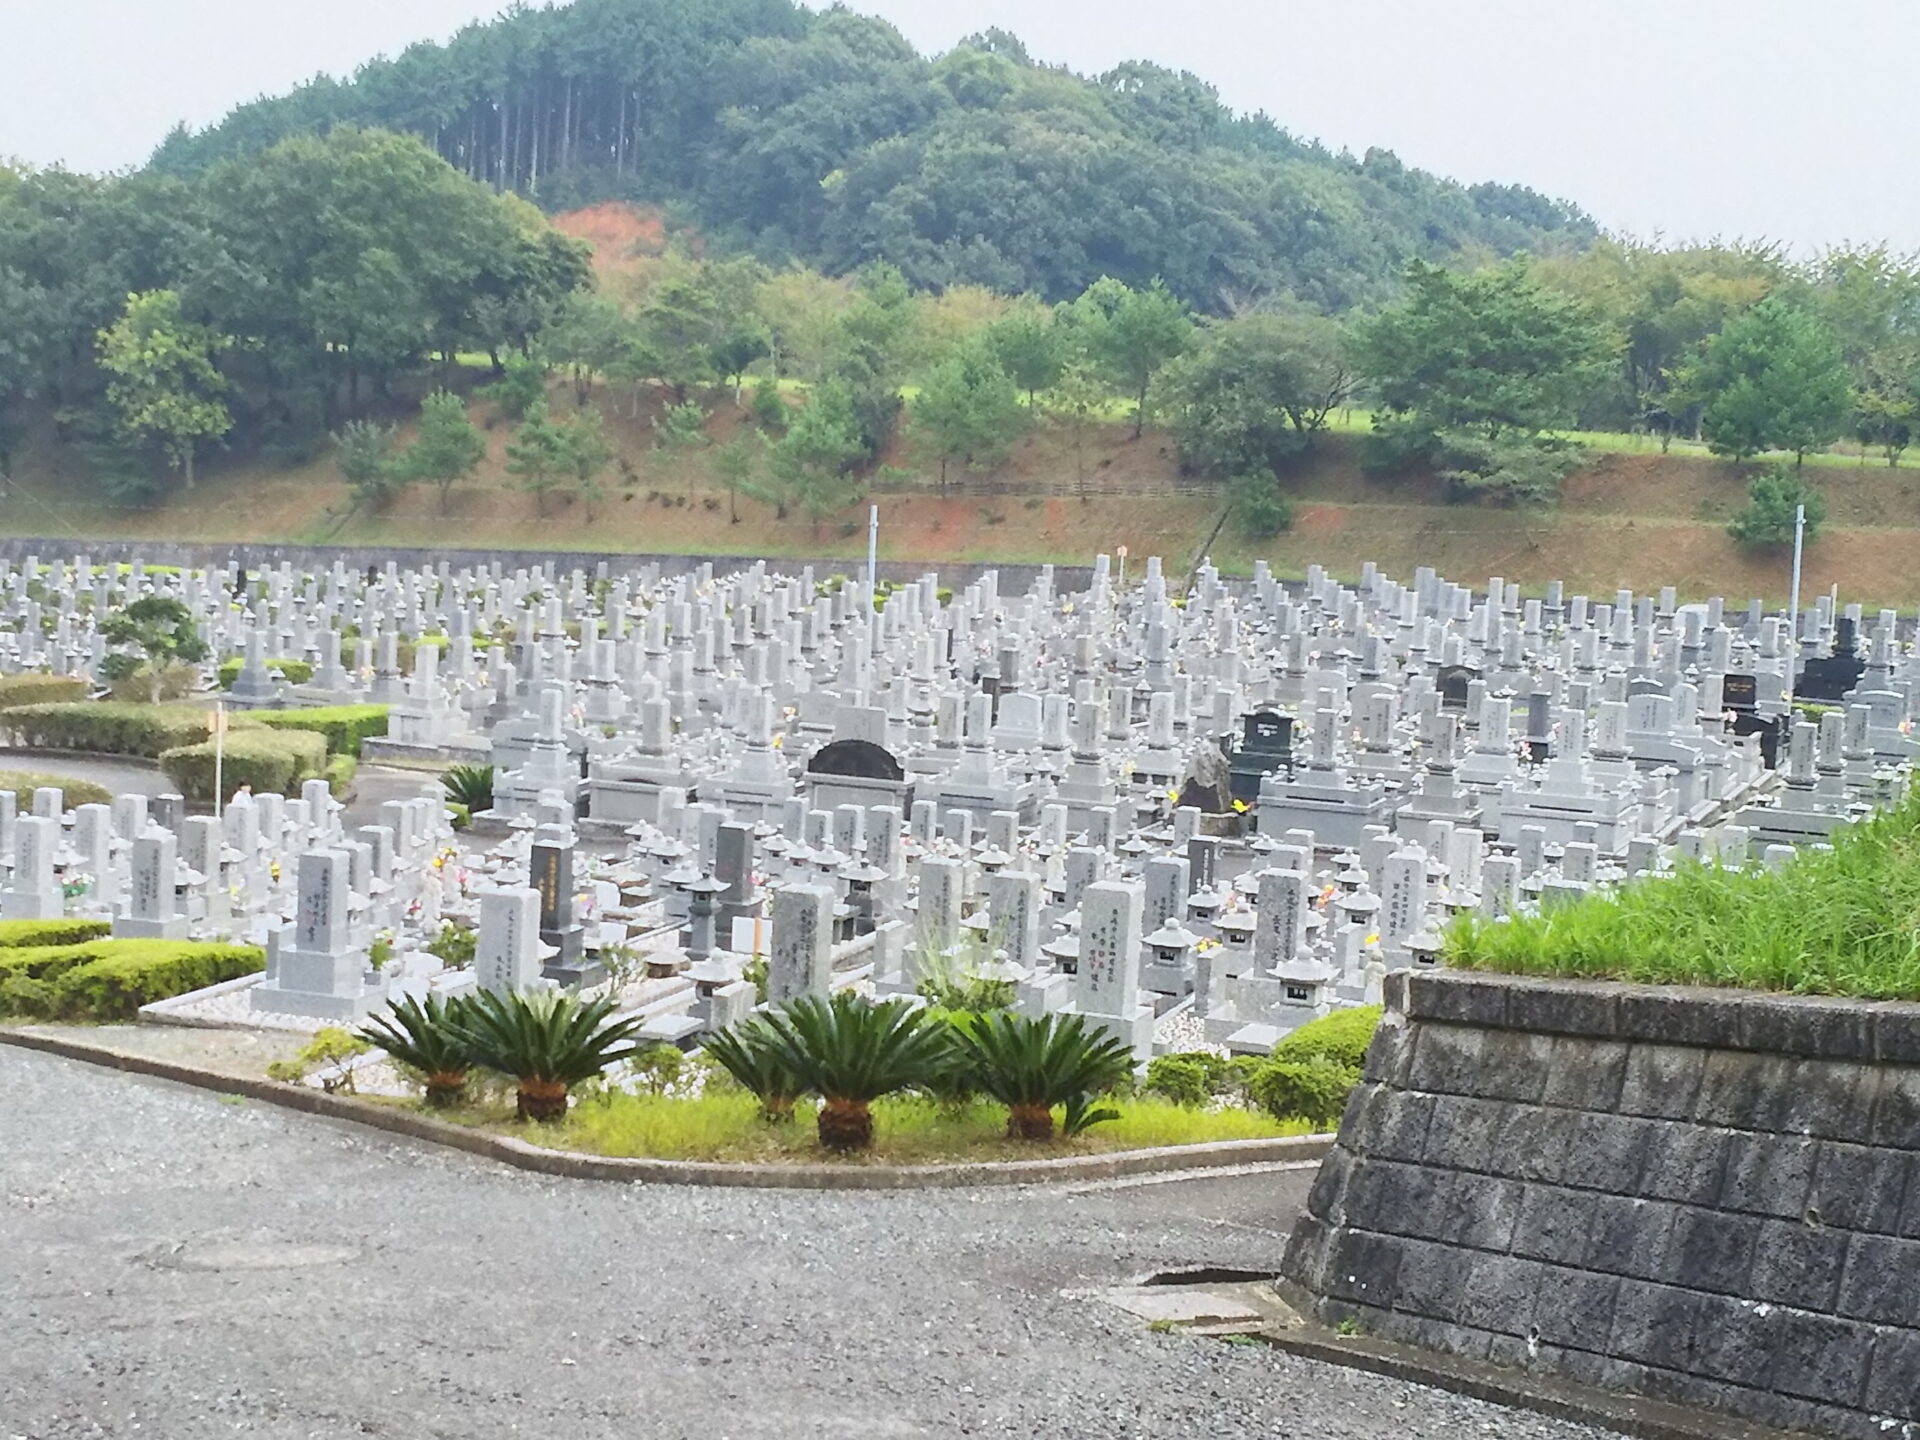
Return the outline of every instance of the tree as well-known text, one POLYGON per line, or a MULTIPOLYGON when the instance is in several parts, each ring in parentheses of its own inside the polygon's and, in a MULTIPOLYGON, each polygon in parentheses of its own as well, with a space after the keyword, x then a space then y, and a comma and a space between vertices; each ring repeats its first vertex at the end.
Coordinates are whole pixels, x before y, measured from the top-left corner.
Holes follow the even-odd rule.
POLYGON ((515 354, 507 358, 497 379, 480 390, 479 394, 493 402, 498 416, 516 422, 525 419, 536 406, 545 404, 547 393, 547 368, 543 362, 531 356, 515 354))
POLYGON ((1005 458, 1027 421, 1014 381, 1001 366, 997 356, 984 344, 964 347, 932 370, 912 407, 912 415, 939 460, 941 489, 946 488, 949 461, 990 466, 1005 458))
POLYGON ((506 445, 506 468, 519 488, 535 496, 538 515, 545 517, 547 497, 570 471, 572 464, 565 428, 552 421, 546 400, 540 399, 530 407, 515 434, 506 445))
POLYGON ((1805 483, 1801 470, 1773 464, 1750 481, 1748 505, 1728 524, 1728 534, 1739 544, 1754 548, 1778 548, 1794 544, 1800 507, 1805 506, 1805 539, 1811 543, 1827 512, 1821 492, 1805 483))
POLYGON ((674 451, 681 451, 706 443, 705 427, 708 412, 698 403, 691 400, 665 408, 657 424, 659 442, 662 447, 674 451))
POLYGON ((1071 319, 1090 358, 1104 371, 1117 389, 1135 398, 1134 438, 1139 438, 1147 421, 1150 384, 1162 368, 1182 354, 1190 341, 1194 324, 1186 306, 1157 279, 1145 290, 1137 290, 1107 276, 1091 285, 1071 307, 1071 319))
POLYGON ((487 453, 486 439, 470 420, 465 401, 458 395, 441 389, 422 400, 418 435, 399 463, 406 478, 432 481, 438 489, 440 509, 445 511, 453 484, 470 476, 487 453))
POLYGON ((1085 498, 1087 477, 1085 459, 1086 439, 1093 424, 1103 412, 1111 397, 1111 393, 1088 362, 1078 360, 1067 364, 1053 387, 1044 397, 1044 405, 1048 412, 1059 418, 1068 429, 1076 463, 1076 487, 1085 498))
POLYGON ((1349 396, 1354 381, 1347 359, 1344 329, 1337 321, 1303 312, 1251 314, 1205 328, 1195 349, 1170 369, 1164 391, 1185 467, 1225 477, 1261 471, 1271 474, 1305 449, 1324 427, 1329 413, 1349 396))
POLYGON ((1913 439, 1913 422, 1920 413, 1920 356, 1890 354, 1877 357, 1867 366, 1865 376, 1853 393, 1854 430, 1862 445, 1879 448, 1892 468, 1913 439))
POLYGON ((737 497, 741 492, 755 498, 761 495, 759 480, 766 466, 768 445, 764 437, 743 426, 731 440, 713 452, 713 464, 728 493, 730 523, 738 524, 737 497))
POLYGON ((769 464, 780 506, 798 505, 817 527, 826 516, 857 500, 862 488, 848 474, 864 452, 852 391, 845 382, 834 380, 816 387, 808 404, 797 412, 786 434, 771 447, 769 464))
POLYGON ((1023 305, 990 324, 985 333, 986 342, 1016 386, 1026 394, 1029 408, 1036 406, 1038 393, 1049 389, 1056 383, 1067 360, 1067 346, 1061 330, 1056 326, 1052 312, 1038 306, 1023 305))
POLYGON ((540 335, 540 348, 554 363, 568 367, 573 381, 576 405, 585 405, 590 397, 595 375, 612 372, 620 360, 633 328, 619 305, 604 295, 583 291, 568 296, 554 322, 540 335))
POLYGON ((129 647, 129 651, 110 658, 102 674, 109 680, 125 679, 144 664, 148 674, 151 702, 159 703, 167 670, 178 664, 194 664, 206 659, 210 651, 198 633, 193 611, 181 601, 168 596, 148 595, 109 613, 100 626, 101 635, 110 646, 129 647))
POLYGON ((1800 462, 1807 451, 1828 444, 1840 434, 1850 411, 1849 376, 1838 345, 1829 327, 1807 309, 1775 295, 1733 320, 1709 342, 1686 377, 1685 388, 1702 404, 1702 432, 1714 452, 1742 460, 1767 450, 1790 450, 1800 462))
POLYGON ((350 421, 331 437, 335 446, 336 464, 349 485, 356 506, 364 505, 376 509, 385 503, 403 482, 404 473, 393 452, 395 433, 394 427, 367 420, 350 421))
POLYGON ((98 336, 101 367, 111 375, 107 395, 123 429, 132 437, 157 441, 188 489, 193 488, 196 447, 201 440, 223 436, 232 428, 233 418, 220 397, 228 387, 213 358, 227 342, 210 328, 184 320, 179 293, 168 289, 129 295, 120 320, 98 336))
POLYGON ((1408 296, 1357 329, 1355 357, 1358 369, 1372 384, 1384 412, 1405 417, 1424 430, 1475 429, 1491 440, 1509 430, 1526 436, 1570 424, 1582 395, 1597 386, 1612 364, 1613 342, 1584 306, 1542 288, 1523 261, 1463 274, 1416 261, 1407 268, 1408 296))
POLYGON ((770 354, 771 345, 767 329, 756 320, 736 326, 723 332, 712 348, 712 358, 716 372, 733 387, 735 405, 741 404, 746 371, 750 366, 770 354))
POLYGON ((598 410, 590 407, 576 413, 564 428, 563 445, 573 479, 582 496, 588 522, 592 523, 595 508, 605 497, 603 478, 614 457, 614 450, 606 435, 602 416, 598 410))
POLYGON ((1370 381, 1379 403, 1369 444, 1371 464, 1381 469, 1416 460, 1445 474, 1456 494, 1491 493, 1498 498, 1527 499, 1549 497, 1581 457, 1579 448, 1542 432, 1572 424, 1580 398, 1605 381, 1613 366, 1614 341, 1583 304, 1542 288, 1525 262, 1462 274, 1415 261, 1407 270, 1407 298, 1357 328, 1354 351, 1357 369, 1370 381))

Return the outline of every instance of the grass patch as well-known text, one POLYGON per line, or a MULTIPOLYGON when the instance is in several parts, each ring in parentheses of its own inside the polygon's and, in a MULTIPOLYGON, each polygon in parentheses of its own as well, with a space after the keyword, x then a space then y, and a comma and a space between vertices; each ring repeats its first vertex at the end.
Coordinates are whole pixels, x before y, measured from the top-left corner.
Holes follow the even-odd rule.
MULTIPOLYGON (((868 1156, 832 1157, 850 1163, 922 1163, 1032 1159, 1310 1133, 1305 1121, 1277 1122, 1266 1115, 1243 1109, 1196 1110, 1151 1097, 1116 1100, 1121 1116, 1074 1139, 1041 1144, 1008 1140, 1005 1109, 988 1101, 948 1106, 917 1097, 895 1096, 874 1102, 875 1146, 868 1156)), ((748 1094, 728 1091, 688 1098, 617 1093, 580 1099, 562 1125, 524 1127, 512 1124, 508 1111, 469 1111, 454 1117, 464 1123, 502 1129, 544 1146, 612 1157, 771 1163, 814 1163, 828 1158, 816 1145, 815 1101, 801 1102, 791 1123, 771 1125, 759 1118, 757 1102, 748 1094)))
POLYGON ((1756 866, 1735 872, 1713 864, 1683 863, 1672 875, 1639 879, 1548 913, 1492 922, 1467 914, 1449 925, 1445 938, 1445 963, 1460 969, 1643 983, 1697 985, 1879 999, 1920 999, 1920 794, 1900 806, 1835 833, 1831 850, 1805 850, 1775 871, 1756 866))

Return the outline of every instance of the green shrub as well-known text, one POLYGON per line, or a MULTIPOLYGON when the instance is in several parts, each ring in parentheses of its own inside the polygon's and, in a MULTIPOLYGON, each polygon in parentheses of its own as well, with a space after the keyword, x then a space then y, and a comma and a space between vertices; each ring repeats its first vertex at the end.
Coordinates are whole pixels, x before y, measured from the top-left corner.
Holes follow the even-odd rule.
POLYGON ((382 705, 357 705, 254 712, 247 718, 266 728, 279 731, 308 731, 323 735, 329 754, 359 757, 364 738, 385 736, 388 731, 389 707, 382 705))
MULTIPOLYGON (((199 672, 195 666, 183 664, 167 665, 159 675, 157 700, 152 669, 149 664, 139 663, 127 668, 125 664, 115 666, 113 675, 102 676, 108 683, 108 698, 115 701, 149 705, 162 702, 181 702, 198 687, 199 672)), ((130 662, 134 657, 122 656, 123 662, 130 662)))
POLYGON ((0 1015, 19 1015, 37 1019, 51 1017, 57 999, 54 986, 46 980, 22 974, 10 974, 0 970, 0 1015))
MULTIPOLYGON (((14 744, 26 748, 53 749, 157 759, 164 753, 208 738, 211 711, 192 705, 155 705, 129 702, 103 701, 97 702, 42 704, 10 709, 0 716, 0 727, 11 732, 14 744)), ((251 716, 231 715, 229 732, 254 728, 251 716)))
POLYGON ((1254 1069, 1249 1082, 1249 1098, 1279 1120, 1298 1118, 1306 1120, 1321 1130, 1336 1124, 1360 1078, 1360 1072, 1321 1058, 1298 1062, 1272 1059, 1254 1069))
POLYGON ((1363 1067, 1366 1054, 1383 1014, 1380 1006, 1366 1006, 1337 1011, 1303 1025, 1289 1035, 1274 1048, 1273 1059, 1299 1063, 1323 1060, 1349 1070, 1358 1071, 1363 1067))
POLYGON ((92 958, 83 945, 55 944, 54 945, 22 946, 0 950, 0 983, 17 977, 49 982, 56 981, 68 970, 92 958))
POLYGON ((332 797, 343 802, 352 794, 359 761, 351 755, 337 754, 328 759, 321 774, 327 780, 332 797))
MULTIPOLYGON (((312 679, 313 665, 305 660, 290 658, 268 659, 264 662, 268 669, 279 669, 290 684, 303 685, 312 679)), ((234 657, 222 663, 217 670, 217 683, 222 690, 232 690, 244 665, 244 659, 234 657)))
POLYGON ((492 765, 470 764, 459 764, 451 767, 441 775, 441 785, 449 801, 465 807, 469 814, 492 809, 495 769, 492 765))
POLYGON ((1807 484, 1798 470, 1777 463, 1754 477, 1749 486, 1748 503, 1727 526, 1728 534, 1736 543, 1753 548, 1783 548, 1792 546, 1796 533, 1798 508, 1805 506, 1805 540, 1811 544, 1826 516, 1826 504, 1820 492, 1807 484))
POLYGON ((1290 498, 1280 490, 1276 479, 1270 474, 1250 474, 1235 478, 1229 485, 1229 501, 1235 522, 1241 533, 1250 539, 1261 540, 1270 539, 1291 528, 1294 510, 1290 498))
POLYGON ((1186 1052, 1155 1057, 1149 1064, 1143 1089, 1182 1105, 1201 1106, 1231 1085, 1234 1071, 1229 1061, 1210 1052, 1186 1052))
MULTIPOLYGON (((320 734, 304 731, 238 731, 226 735, 220 785, 229 795, 245 785, 260 793, 296 794, 302 781, 321 775, 327 764, 326 741, 320 734)), ((216 746, 211 740, 167 751, 160 756, 160 764, 184 798, 209 803, 215 795, 216 746)))
POLYGON ((108 803, 113 797, 109 789, 95 783, 70 777, 19 771, 0 771, 0 790, 11 790, 15 794, 19 811, 24 813, 30 810, 35 790, 50 787, 62 790, 65 804, 68 808, 91 803, 108 803))
POLYGON ((88 691, 88 684, 82 677, 32 673, 0 676, 0 711, 27 705, 84 701, 88 691))
POLYGON ((0 1008, 66 1019, 105 1022, 133 1019, 140 1006, 263 970, 264 953, 256 947, 192 942, 100 939, 81 944, 0 950, 0 1008))
POLYGON ((15 949, 25 947, 56 947, 76 945, 111 935, 111 921, 73 918, 68 919, 0 921, 0 949, 15 949))

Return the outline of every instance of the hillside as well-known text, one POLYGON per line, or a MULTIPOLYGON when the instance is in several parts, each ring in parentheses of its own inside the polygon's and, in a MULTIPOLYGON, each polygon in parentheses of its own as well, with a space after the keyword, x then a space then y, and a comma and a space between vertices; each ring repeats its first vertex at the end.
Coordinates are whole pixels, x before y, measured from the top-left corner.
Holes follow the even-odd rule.
MULTIPOLYGON (((1496 574, 1536 587, 1555 577, 1594 593, 1677 584, 1684 595, 1785 598, 1787 558, 1744 554, 1728 540, 1723 526, 1744 498, 1743 468, 1692 454, 1602 453, 1569 480, 1563 505, 1522 511, 1445 503, 1432 481, 1373 479, 1358 468, 1354 436, 1327 435, 1313 461, 1286 481, 1296 507, 1293 529, 1270 543, 1249 543, 1223 522, 1220 488, 1178 475, 1170 436, 1151 429, 1137 442, 1123 423, 1100 425, 1087 444, 1084 493, 1066 435, 1046 426, 1024 438, 1005 465, 938 492, 931 471, 900 445, 887 455, 889 478, 872 493, 882 512, 881 556, 909 562, 1085 562, 1098 551, 1158 554, 1177 570, 1206 552, 1227 569, 1244 573, 1259 556, 1293 576, 1314 562, 1351 577, 1370 559, 1403 577, 1422 564, 1474 583, 1496 574)), ((636 418, 623 404, 606 407, 619 475, 592 515, 578 498, 554 498, 541 516, 532 497, 508 486, 503 464, 507 426, 488 428, 489 454, 475 480, 456 489, 444 513, 430 488, 415 486, 380 513, 357 512, 330 456, 282 469, 256 455, 231 454, 210 464, 195 490, 146 508, 113 504, 93 485, 70 450, 52 442, 49 418, 26 440, 16 478, 0 500, 0 533, 84 545, 89 538, 461 547, 864 558, 864 504, 815 526, 727 492, 712 469, 713 448, 677 456, 654 447, 655 399, 636 418)), ((1920 603, 1920 572, 1908 560, 1920 542, 1920 467, 1839 464, 1809 467, 1830 502, 1831 524, 1807 553, 1806 594, 1837 584, 1847 598, 1909 607, 1920 603)), ((710 440, 725 440, 743 419, 723 398, 706 426, 710 440)), ((570 388, 553 387, 555 411, 571 408, 570 388)))
POLYGON ((1516 185, 1455 183, 1406 167, 1384 148, 1356 158, 1292 136, 1267 116, 1234 114, 1200 78, 1135 61, 1092 79, 1036 62, 1013 35, 989 31, 936 58, 919 55, 890 24, 837 7, 814 13, 785 0, 580 0, 558 9, 514 8, 495 21, 367 63, 349 80, 322 76, 288 95, 253 101, 203 133, 174 132, 152 158, 155 173, 191 177, 294 136, 351 124, 414 133, 462 173, 557 211, 611 198, 673 204, 713 235, 775 263, 795 258, 837 274, 885 258, 920 289, 967 283, 1065 301, 1105 274, 1138 286, 1158 277, 1202 312, 1219 313, 1281 291, 1333 312, 1388 294, 1407 259, 1577 249, 1597 233, 1580 211, 1516 185))

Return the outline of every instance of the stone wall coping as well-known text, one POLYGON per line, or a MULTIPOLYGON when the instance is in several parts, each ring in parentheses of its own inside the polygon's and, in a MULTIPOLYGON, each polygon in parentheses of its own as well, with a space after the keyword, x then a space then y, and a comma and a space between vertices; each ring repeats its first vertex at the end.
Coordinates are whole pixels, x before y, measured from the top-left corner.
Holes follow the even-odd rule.
POLYGON ((0 1028, 0 1044, 29 1049, 373 1128, 400 1137, 461 1150, 526 1171, 572 1179, 714 1187, 834 1190, 897 1190, 1093 1182, 1134 1176, 1288 1164, 1317 1164, 1334 1145, 1332 1134, 1232 1141, 1031 1160, 903 1165, 875 1164, 706 1162, 598 1156, 549 1148, 490 1131, 451 1124, 412 1110, 387 1107, 282 1082, 239 1076, 137 1055, 61 1035, 0 1028))
POLYGON ((1920 1064, 1920 1003, 1701 987, 1668 986, 1445 970, 1398 973, 1387 978, 1386 1005, 1411 1019, 1575 1037, 1780 1054, 1823 1060, 1920 1064))

